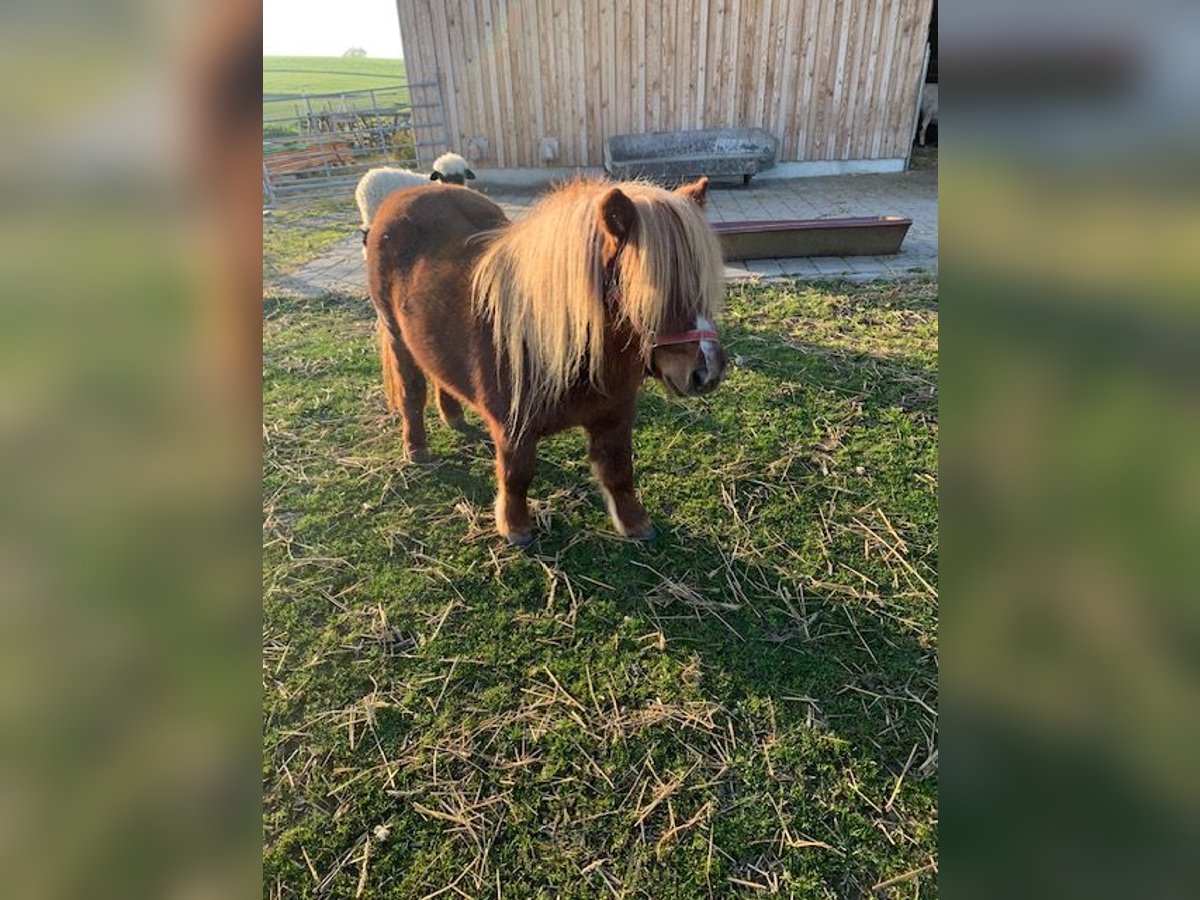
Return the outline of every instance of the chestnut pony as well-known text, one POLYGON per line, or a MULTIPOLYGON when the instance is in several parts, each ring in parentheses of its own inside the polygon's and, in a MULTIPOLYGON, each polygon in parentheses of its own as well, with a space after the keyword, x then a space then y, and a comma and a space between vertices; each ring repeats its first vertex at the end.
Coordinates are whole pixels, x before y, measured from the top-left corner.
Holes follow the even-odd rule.
POLYGON ((695 395, 714 390, 724 373, 725 359, 713 323, 723 295, 723 259, 717 239, 702 213, 709 182, 704 178, 671 192, 644 182, 574 181, 548 194, 520 222, 510 223, 499 207, 479 193, 461 187, 434 185, 395 193, 379 207, 366 244, 370 294, 375 305, 385 388, 389 405, 401 414, 406 451, 415 462, 427 458, 427 437, 423 417, 428 382, 432 381, 441 418, 448 426, 464 431, 463 403, 480 413, 495 443, 498 490, 495 507, 497 528, 511 543, 524 545, 533 539, 526 494, 533 477, 537 442, 544 436, 578 425, 589 433, 589 457, 615 528, 624 536, 645 539, 655 536, 650 520, 635 493, 632 463, 632 432, 637 392, 647 373, 661 380, 670 395, 695 395))

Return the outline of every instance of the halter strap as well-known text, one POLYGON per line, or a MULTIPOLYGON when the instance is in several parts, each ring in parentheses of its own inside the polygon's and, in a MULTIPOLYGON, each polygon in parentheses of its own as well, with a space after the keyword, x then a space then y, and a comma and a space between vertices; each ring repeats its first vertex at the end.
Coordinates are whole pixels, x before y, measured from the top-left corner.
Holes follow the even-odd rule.
POLYGON ((717 332, 710 330, 697 330, 656 336, 651 349, 665 346, 719 339, 717 332))

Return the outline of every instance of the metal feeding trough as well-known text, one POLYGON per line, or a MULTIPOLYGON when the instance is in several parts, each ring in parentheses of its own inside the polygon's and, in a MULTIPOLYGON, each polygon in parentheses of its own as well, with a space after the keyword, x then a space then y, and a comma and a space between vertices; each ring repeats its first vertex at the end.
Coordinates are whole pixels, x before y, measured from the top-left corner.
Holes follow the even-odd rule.
POLYGON ((897 253, 912 223, 911 219, 900 216, 717 222, 712 227, 719 237, 726 259, 738 260, 820 256, 888 255, 897 253))
POLYGON ((748 184, 752 176, 760 171, 774 166, 777 152, 777 139, 760 128, 729 128, 674 132, 614 135, 605 141, 605 168, 609 174, 622 179, 642 177, 676 184, 703 175, 713 178, 741 176, 744 184, 748 184))

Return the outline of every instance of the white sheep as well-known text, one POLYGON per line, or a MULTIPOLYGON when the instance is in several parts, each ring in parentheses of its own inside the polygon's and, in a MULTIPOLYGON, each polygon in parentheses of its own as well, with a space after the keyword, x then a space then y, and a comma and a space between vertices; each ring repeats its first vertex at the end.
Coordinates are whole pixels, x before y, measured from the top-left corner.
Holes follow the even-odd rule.
POLYGON ((921 95, 921 111, 918 144, 923 147, 926 143, 926 133, 930 122, 938 122, 938 84, 924 84, 921 95))
POLYGON ((456 153, 445 153, 434 162, 432 173, 427 175, 409 170, 390 167, 380 167, 371 169, 363 175, 357 186, 355 197, 361 215, 364 241, 375 212, 386 197, 399 190, 427 184, 432 180, 460 185, 464 185, 466 180, 475 178, 465 159, 456 153))

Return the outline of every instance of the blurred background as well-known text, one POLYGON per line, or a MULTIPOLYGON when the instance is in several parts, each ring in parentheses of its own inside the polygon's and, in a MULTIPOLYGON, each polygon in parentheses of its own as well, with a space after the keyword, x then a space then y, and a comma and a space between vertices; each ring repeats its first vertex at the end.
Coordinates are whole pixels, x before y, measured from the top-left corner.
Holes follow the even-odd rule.
MULTIPOLYGON (((0 18, 0 466, 0 895, 16 897, 222 897, 260 894, 260 485, 261 10, 234 3, 10 2, 0 18)), ((940 11, 940 72, 950 113, 939 160, 945 203, 943 407, 944 657, 943 882, 954 896, 1194 896, 1200 809, 1200 585, 1194 561, 1200 530, 1200 151, 1200 11, 1186 3, 971 3, 940 11)))
POLYGON ((1200 736, 1200 586, 1193 553, 1200 535, 1200 150, 1200 16, 1194 4, 957 4, 941 13, 941 71, 948 117, 940 168, 944 233, 942 414, 943 658, 942 883, 950 896, 1187 896, 1195 892, 1200 813, 1200 770, 1193 764, 1200 736))
POLYGON ((260 10, 234 2, 18 2, 0 14, 0 444, 0 897, 235 897, 260 893, 261 619, 259 508, 260 248, 260 10))

